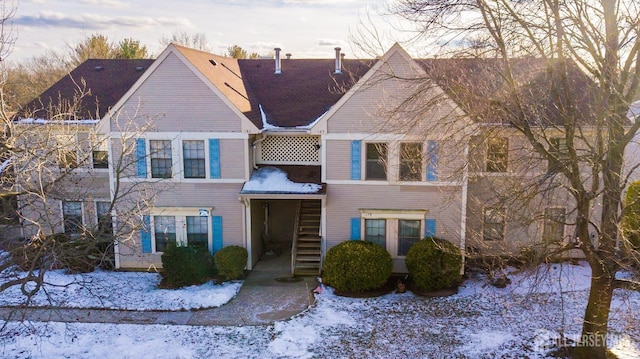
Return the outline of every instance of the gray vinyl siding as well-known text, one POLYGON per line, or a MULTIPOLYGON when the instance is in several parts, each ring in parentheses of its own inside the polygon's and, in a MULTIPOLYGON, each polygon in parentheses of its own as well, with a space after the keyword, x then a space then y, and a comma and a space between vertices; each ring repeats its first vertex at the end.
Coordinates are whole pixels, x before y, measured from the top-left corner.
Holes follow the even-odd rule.
POLYGON ((124 126, 123 122, 132 120, 140 127, 146 127, 147 123, 151 123, 150 131, 171 132, 178 128, 182 131, 223 132, 241 132, 241 120, 234 111, 217 96, 213 92, 195 73, 174 54, 169 54, 158 67, 140 86, 132 95, 124 105, 117 120, 122 124, 118 127, 113 120, 111 126, 113 131, 117 131, 124 126))
POLYGON ((350 219, 362 216, 360 209, 409 210, 427 210, 426 218, 437 219, 437 235, 458 245, 460 240, 460 226, 461 200, 459 187, 444 188, 409 186, 344 185, 331 184, 328 190, 327 207, 326 240, 329 248, 343 241, 350 239, 350 219))
POLYGON ((220 146, 221 179, 245 179, 245 169, 247 161, 244 160, 250 155, 246 140, 236 139, 220 139, 220 146))
MULTIPOLYGON (((242 184, 178 183, 157 194, 152 205, 157 208, 163 207, 188 208, 213 208, 210 216, 223 216, 223 246, 235 245, 247 247, 243 237, 243 216, 244 208, 238 197, 242 184)), ((141 253, 140 235, 134 232, 132 239, 125 245, 120 245, 120 264, 122 269, 146 269, 151 267, 162 268, 161 253, 145 254, 141 253)), ((172 215, 168 211, 166 215, 172 215)))

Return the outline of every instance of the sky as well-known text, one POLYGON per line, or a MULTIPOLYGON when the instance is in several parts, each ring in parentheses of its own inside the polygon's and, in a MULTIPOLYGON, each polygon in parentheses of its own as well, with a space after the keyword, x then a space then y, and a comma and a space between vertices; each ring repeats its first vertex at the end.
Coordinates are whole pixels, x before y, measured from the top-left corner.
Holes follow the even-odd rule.
MULTIPOLYGON (((356 49, 350 47, 349 36, 357 30, 359 22, 367 21, 368 14, 385 33, 391 32, 390 17, 379 14, 387 0, 191 0, 187 2, 171 0, 4 0, 5 6, 14 3, 17 8, 12 20, 13 30, 16 40, 10 59, 16 61, 44 54, 49 50, 63 51, 71 44, 77 43, 86 37, 97 33, 106 35, 111 42, 118 42, 126 37, 141 41, 153 55, 158 55, 163 49, 160 38, 170 38, 174 32, 185 32, 191 34, 204 33, 213 54, 224 54, 229 46, 238 45, 249 52, 267 55, 273 52, 273 48, 280 47, 284 53, 291 53, 294 58, 331 58, 335 55, 334 47, 341 47, 347 56, 355 56, 356 49)), ((392 41, 385 45, 391 46, 392 41)))

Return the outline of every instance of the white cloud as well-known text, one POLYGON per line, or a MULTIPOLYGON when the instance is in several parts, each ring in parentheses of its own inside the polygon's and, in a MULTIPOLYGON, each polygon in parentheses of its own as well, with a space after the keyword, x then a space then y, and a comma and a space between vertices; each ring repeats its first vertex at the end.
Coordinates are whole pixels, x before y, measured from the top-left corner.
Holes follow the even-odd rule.
POLYGON ((127 3, 122 1, 114 0, 80 0, 80 3, 88 5, 93 5, 105 7, 116 8, 126 8, 131 6, 127 3))
POLYGON ((147 16, 142 17, 124 16, 115 16, 113 17, 87 13, 75 15, 69 15, 58 12, 43 11, 35 15, 25 15, 16 17, 13 21, 17 26, 55 28, 68 28, 91 29, 97 30, 111 28, 115 26, 122 26, 135 28, 157 26, 175 26, 192 27, 191 23, 188 19, 179 17, 174 18, 168 17, 161 17, 155 18, 147 16))

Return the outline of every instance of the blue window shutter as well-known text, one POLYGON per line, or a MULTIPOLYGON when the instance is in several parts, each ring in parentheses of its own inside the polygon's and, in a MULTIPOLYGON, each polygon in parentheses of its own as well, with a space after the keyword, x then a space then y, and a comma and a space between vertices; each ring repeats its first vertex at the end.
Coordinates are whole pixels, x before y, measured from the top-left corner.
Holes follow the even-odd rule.
POLYGON ((359 217, 355 217, 357 218, 351 218, 351 234, 350 239, 353 240, 361 240, 361 222, 359 217))
POLYGON ((438 152, 438 142, 429 140, 427 144, 427 149, 428 153, 427 154, 428 158, 427 167, 427 181, 437 181, 437 174, 438 152))
POLYGON ((434 219, 426 219, 425 222, 425 237, 436 237, 436 220, 434 219))
POLYGON ((143 219, 143 226, 140 231, 142 251, 142 253, 151 253, 152 251, 151 235, 150 224, 150 216, 144 214, 143 219))
POLYGON ((351 180, 361 180, 361 141, 351 141, 351 180))
POLYGON ((222 216, 212 216, 212 233, 213 231, 212 237, 213 241, 212 246, 211 250, 213 254, 220 250, 223 246, 223 233, 222 216))
POLYGON ((221 178, 220 150, 219 141, 218 139, 209 139, 209 148, 210 170, 210 178, 217 179, 221 178))
POLYGON ((145 139, 141 138, 136 138, 136 163, 137 177, 142 178, 146 178, 147 176, 146 149, 146 144, 145 139))

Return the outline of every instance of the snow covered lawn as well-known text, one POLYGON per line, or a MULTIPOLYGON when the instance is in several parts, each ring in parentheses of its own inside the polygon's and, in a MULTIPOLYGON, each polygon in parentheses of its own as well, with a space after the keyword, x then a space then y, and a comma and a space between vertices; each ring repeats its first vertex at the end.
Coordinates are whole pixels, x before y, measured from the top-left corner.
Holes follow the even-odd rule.
MULTIPOLYGON (((411 293, 391 294, 376 298, 347 298, 336 296, 329 287, 317 296, 317 304, 308 311, 288 320, 268 326, 246 327, 211 327, 117 324, 9 323, 0 342, 0 357, 23 358, 200 358, 204 357, 233 358, 494 358, 544 357, 544 346, 563 328, 567 336, 579 335, 589 282, 589 269, 584 265, 577 266, 565 264, 553 266, 539 275, 513 274, 514 283, 504 289, 491 288, 479 275, 468 280, 455 296, 436 298, 419 297, 411 293), (563 296, 554 291, 561 286, 563 296)), ((610 321, 610 345, 620 358, 640 358, 640 292, 617 291, 610 321)), ((221 288, 210 287, 202 290, 214 292, 221 288)))

